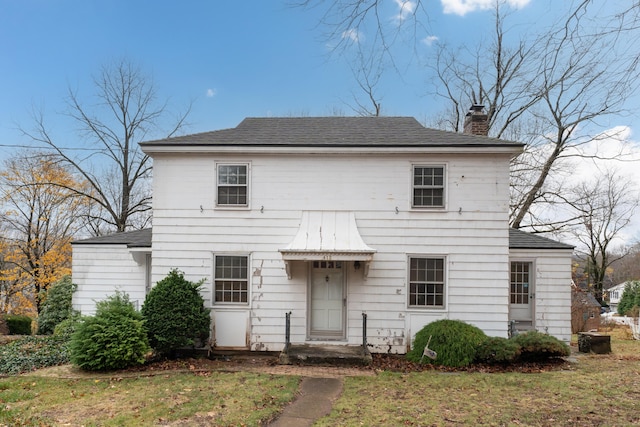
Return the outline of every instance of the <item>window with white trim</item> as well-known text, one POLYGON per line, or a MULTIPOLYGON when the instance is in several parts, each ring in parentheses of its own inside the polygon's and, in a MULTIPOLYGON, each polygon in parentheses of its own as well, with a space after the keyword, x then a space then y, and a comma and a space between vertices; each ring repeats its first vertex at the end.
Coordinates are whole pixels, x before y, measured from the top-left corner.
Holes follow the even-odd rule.
POLYGON ((249 164, 217 164, 217 206, 248 206, 249 164))
POLYGON ((445 175, 445 166, 413 165, 412 198, 412 207, 444 207, 445 175))
POLYGON ((444 307, 445 293, 445 259, 442 257, 409 257, 409 307, 444 307))
POLYGON ((248 273, 248 256, 226 255, 216 255, 214 258, 214 301, 217 303, 248 303, 249 286, 248 273))

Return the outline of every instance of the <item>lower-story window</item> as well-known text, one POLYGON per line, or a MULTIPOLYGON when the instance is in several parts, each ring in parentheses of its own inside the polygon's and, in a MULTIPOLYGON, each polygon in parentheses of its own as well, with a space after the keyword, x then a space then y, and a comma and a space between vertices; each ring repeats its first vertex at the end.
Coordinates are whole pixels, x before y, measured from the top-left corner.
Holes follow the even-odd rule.
POLYGON ((445 259, 442 257, 410 257, 409 262, 409 307, 444 307, 445 285, 445 259))
POLYGON ((214 284, 215 290, 214 297, 216 303, 248 303, 248 256, 215 255, 214 259, 214 284))

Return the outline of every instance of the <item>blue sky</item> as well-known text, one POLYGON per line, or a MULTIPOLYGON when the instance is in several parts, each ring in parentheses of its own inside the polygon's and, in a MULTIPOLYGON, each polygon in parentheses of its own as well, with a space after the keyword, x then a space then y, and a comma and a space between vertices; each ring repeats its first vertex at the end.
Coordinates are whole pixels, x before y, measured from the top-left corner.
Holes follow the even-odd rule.
MULTIPOLYGON (((132 61, 153 78, 160 99, 168 99, 171 111, 178 113, 193 101, 187 134, 237 126, 244 117, 353 114, 353 94, 362 95, 344 56, 330 48, 338 39, 329 40, 322 35, 326 28, 319 25, 323 9, 303 9, 288 6, 296 0, 254 0, 238 1, 202 0, 169 1, 113 0, 0 0, 0 161, 33 143, 16 128, 32 128, 31 109, 41 110, 55 141, 65 146, 81 146, 73 127, 63 115, 68 88, 73 88, 87 106, 94 102, 92 76, 97 75, 101 67, 124 57, 132 61)), ((480 37, 490 32, 493 24, 491 9, 494 0, 421 0, 431 19, 424 27, 404 33, 397 41, 398 45, 406 44, 405 54, 396 55, 398 70, 386 69, 376 93, 381 98, 383 115, 412 116, 425 123, 444 106, 429 93, 425 64, 420 62, 434 47, 429 41, 473 46, 480 37)), ((554 0, 503 0, 510 4, 510 31, 524 31, 534 25, 539 29, 551 25, 559 4, 566 6, 569 2, 554 0)), ((381 19, 391 27, 416 0, 382 0, 381 19)), ((602 126, 609 128, 620 127, 636 147, 634 131, 638 126, 638 116, 615 117, 602 126)), ((640 183, 640 169, 634 161, 623 165, 640 183)), ((592 174, 593 165, 584 165, 582 175, 577 167, 575 176, 592 174)), ((624 0, 593 4, 603 9, 615 4, 626 4, 624 0)), ((365 46, 372 41, 360 34, 359 42, 365 46)), ((165 137, 160 133, 149 138, 165 137)))
MULTIPOLYGON (((34 144, 16 128, 32 128, 31 110, 43 111, 45 121, 55 140, 64 146, 81 145, 72 124, 63 114, 69 88, 75 90, 86 106, 94 102, 92 77, 104 66, 124 57, 136 64, 153 78, 160 99, 169 99, 169 109, 177 115, 193 102, 186 133, 194 133, 236 126, 246 116, 323 116, 336 114, 353 115, 354 95, 361 96, 345 54, 331 49, 340 37, 329 40, 323 35, 327 28, 320 25, 323 9, 290 7, 295 0, 247 0, 242 2, 198 0, 173 1, 109 0, 0 0, 0 160, 9 157, 19 148, 34 144)), ((423 61, 434 49, 429 39, 455 46, 464 43, 473 48, 479 38, 492 31, 493 19, 491 9, 494 0, 421 0, 429 15, 429 22, 414 33, 407 27, 397 41, 396 59, 397 70, 387 66, 376 92, 382 103, 382 114, 389 116, 412 116, 425 123, 444 107, 442 102, 430 94, 427 71, 423 61)), ((509 32, 550 26, 559 8, 556 0, 503 0, 509 4, 509 32)), ((381 20, 391 28, 416 0, 381 0, 381 20)), ((606 123, 607 127, 626 126, 632 138, 636 117, 621 117, 606 123)), ((373 42, 360 34, 359 44, 366 47, 373 42)), ((159 133, 148 138, 165 137, 159 133)))
MULTIPOLYGON (((337 111, 352 115, 353 95, 359 91, 346 61, 338 54, 333 54, 319 24, 321 10, 294 8, 279 0, 218 1, 190 0, 185 1, 87 0, 0 0, 0 156, 5 157, 15 149, 12 145, 30 145, 30 141, 15 128, 31 126, 30 112, 34 107, 44 112, 46 122, 58 137, 73 143, 74 136, 61 114, 68 88, 76 89, 80 97, 90 102, 93 88, 91 79, 103 65, 123 57, 130 59, 153 77, 160 98, 168 98, 172 110, 178 112, 194 101, 187 134, 235 126, 246 116, 330 115, 337 111)), ((483 9, 491 0, 426 1, 431 19, 429 28, 421 29, 417 35, 420 40, 433 37, 454 43, 474 39, 491 25, 491 13, 483 9)), ((392 71, 387 72, 379 88, 384 115, 408 115, 423 120, 440 107, 427 94, 424 69, 414 60, 405 57, 400 75, 392 71)), ((512 0, 524 22, 545 11, 549 0, 512 0)), ((384 5, 390 23, 401 14, 401 1, 389 0, 384 5)), ((418 55, 423 55, 431 46, 421 42, 416 44, 418 55)))

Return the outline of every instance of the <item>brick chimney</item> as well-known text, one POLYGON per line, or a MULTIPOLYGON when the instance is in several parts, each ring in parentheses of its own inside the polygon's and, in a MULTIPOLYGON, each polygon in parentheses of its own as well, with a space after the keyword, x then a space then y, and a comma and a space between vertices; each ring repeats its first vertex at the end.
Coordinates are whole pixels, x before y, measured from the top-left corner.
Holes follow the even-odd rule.
POLYGON ((484 106, 479 104, 475 104, 471 106, 471 107, 464 120, 463 133, 468 134, 483 136, 488 136, 488 115, 484 111, 484 106))

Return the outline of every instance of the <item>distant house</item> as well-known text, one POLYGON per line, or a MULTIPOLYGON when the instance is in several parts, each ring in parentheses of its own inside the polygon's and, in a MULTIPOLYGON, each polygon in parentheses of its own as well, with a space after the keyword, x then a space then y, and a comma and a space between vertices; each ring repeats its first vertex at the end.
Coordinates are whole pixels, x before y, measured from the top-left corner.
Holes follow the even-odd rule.
MULTIPOLYGON (((119 288, 128 292, 141 305, 145 292, 173 268, 180 268, 190 280, 206 279, 201 293, 212 312, 212 341, 216 347, 272 351, 282 351, 286 341, 285 314, 290 313, 290 342, 361 346, 365 331, 371 352, 406 353, 416 332, 428 323, 443 318, 458 319, 474 324, 490 335, 506 337, 512 320, 521 329, 538 329, 568 342, 571 335, 571 246, 509 228, 509 163, 522 149, 523 145, 472 134, 460 134, 427 129, 410 117, 307 117, 303 118, 247 118, 235 128, 142 143, 142 150, 154 159, 153 229, 74 242, 73 277, 78 287, 73 303, 86 314, 94 311, 94 302, 119 288)), ((486 134, 486 115, 477 107, 468 116, 470 127, 486 134)))
POLYGON ((601 319, 601 305, 592 294, 581 289, 575 285, 572 285, 572 318, 571 322, 572 326, 572 333, 575 333, 596 330, 600 327, 601 319))
POLYGON ((615 285, 605 290, 605 294, 608 298, 608 303, 610 307, 610 311, 616 313, 625 288, 629 282, 624 282, 617 285, 615 285))

